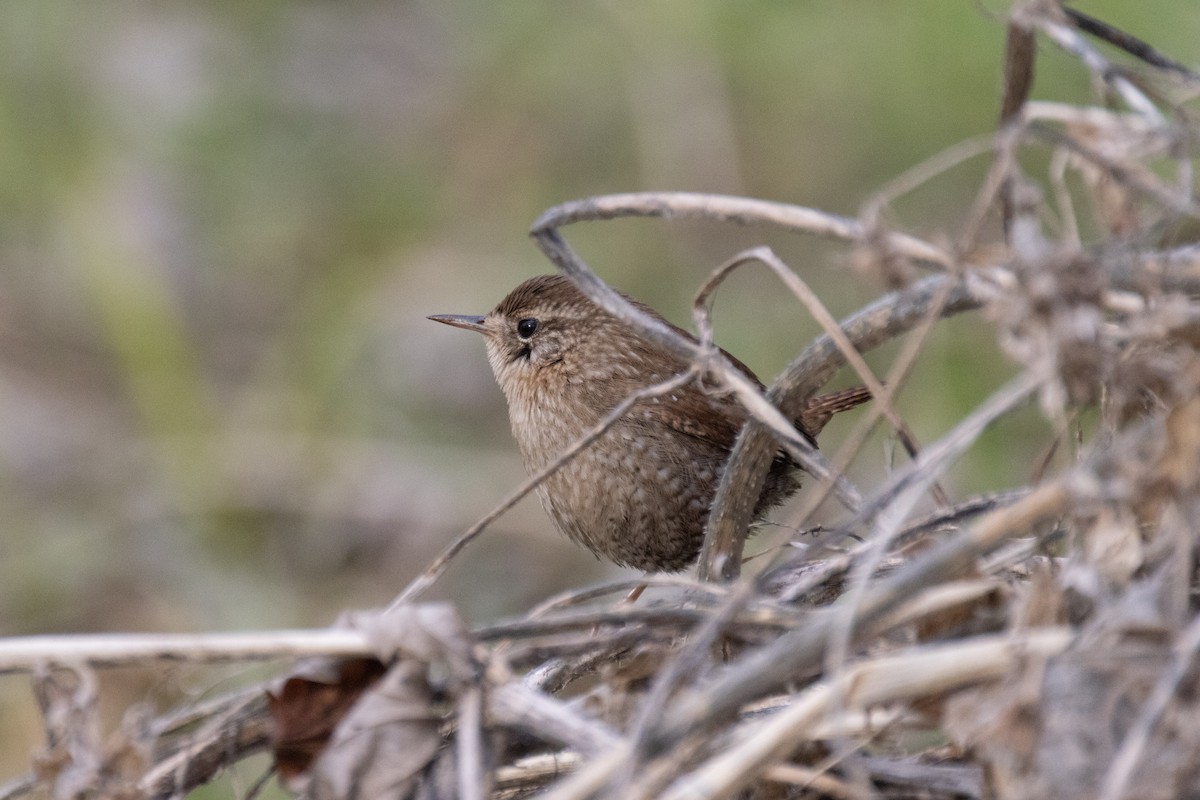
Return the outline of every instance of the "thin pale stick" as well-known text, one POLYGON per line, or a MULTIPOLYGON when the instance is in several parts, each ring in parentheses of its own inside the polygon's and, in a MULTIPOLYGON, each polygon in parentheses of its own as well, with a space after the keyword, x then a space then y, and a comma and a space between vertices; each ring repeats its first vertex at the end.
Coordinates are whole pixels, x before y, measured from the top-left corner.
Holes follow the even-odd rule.
POLYGON ((575 769, 584 762, 580 754, 569 751, 559 751, 552 753, 545 753, 526 757, 516 761, 510 766, 500 767, 497 771, 497 790, 494 796, 495 800, 505 800, 528 797, 530 791, 543 786, 549 781, 575 769))
POLYGON ((633 747, 629 742, 623 741, 602 754, 587 760, 570 776, 554 785, 541 795, 542 800, 589 800, 609 782, 612 776, 628 762, 633 753, 633 747))
POLYGON ((976 496, 963 501, 954 507, 940 510, 912 523, 896 536, 895 544, 905 544, 935 529, 956 523, 964 519, 988 512, 1000 507, 1009 505, 1027 496, 1031 489, 1023 487, 1022 488, 976 496))
POLYGON ((1011 179, 1014 166, 1016 162, 1016 149, 1020 141, 1020 124, 1015 121, 1000 129, 995 138, 995 154, 983 184, 976 196, 967 214, 965 221, 957 239, 957 250, 961 253, 970 253, 976 248, 981 230, 989 212, 995 203, 998 196, 1011 179))
POLYGON ((273 724, 265 709, 265 701, 260 703, 261 711, 238 721, 236 725, 224 727, 199 736, 178 751, 150 766, 138 781, 138 787, 146 798, 168 798, 181 796, 189 790, 210 780, 221 771, 239 760, 267 749, 273 724))
POLYGON ((825 667, 828 674, 835 674, 843 669, 848 659, 856 621, 866 596, 869 583, 926 485, 934 480, 976 440, 991 423, 1023 401, 1043 385, 1044 380, 1023 372, 991 396, 974 411, 889 481, 870 505, 875 523, 866 553, 852 565, 845 590, 835 608, 836 620, 830 630, 830 638, 826 651, 825 667))
POLYGON ((733 796, 752 776, 792 752, 826 713, 833 710, 838 698, 845 697, 857 709, 902 699, 946 692, 968 684, 997 679, 1009 673, 1021 659, 1031 655, 1046 658, 1065 650, 1074 636, 1068 628, 1053 628, 1031 631, 1016 637, 1009 634, 977 637, 952 643, 925 647, 854 664, 846 670, 804 690, 790 706, 740 734, 739 740, 673 783, 661 796, 663 800, 705 800, 733 796))
MULTIPOLYGON (((1124 71, 1107 60, 1069 25, 1064 25, 1054 15, 1043 12, 1031 14, 1033 23, 1061 48, 1079 58, 1095 77, 1112 87, 1131 110, 1143 117, 1157 130, 1170 131, 1173 129, 1154 103, 1131 81, 1124 76, 1124 71)), ((1166 206, 1173 209, 1186 198, 1190 213, 1194 214, 1195 202, 1191 199, 1193 191, 1192 177, 1194 168, 1185 148, 1177 148, 1178 152, 1175 158, 1178 168, 1178 199, 1166 206)), ((1106 35, 1121 33, 1126 39, 1120 46, 1132 45, 1133 49, 1126 48, 1128 52, 1133 52, 1145 44, 1085 15, 1075 16, 1068 11, 1067 17, 1093 34, 1107 39, 1106 35)), ((1137 55, 1144 58, 1149 55, 1142 49, 1137 55)), ((1165 64, 1159 64, 1159 69, 1173 69, 1165 64)), ((1172 134, 1171 139, 1176 140, 1179 136, 1172 134)))
POLYGON ((1074 250, 1079 250, 1082 246, 1079 230, 1078 221, 1070 191, 1066 183, 1066 168, 1070 160, 1070 154, 1064 149, 1056 148, 1052 154, 1049 169, 1049 173, 1057 207, 1067 246, 1074 250))
POLYGON ((477 684, 466 687, 458 699, 457 710, 456 742, 458 746, 456 757, 458 784, 458 796, 464 800, 482 800, 489 793, 492 776, 491 771, 484 767, 484 748, 482 740, 483 714, 483 687, 477 684))
MULTIPOLYGON (((762 263, 774 272, 788 286, 837 345, 847 359, 864 379, 868 387, 876 397, 882 397, 884 390, 865 362, 841 330, 836 321, 807 285, 778 259, 768 247, 756 247, 736 255, 715 269, 697 292, 693 302, 693 320, 702 345, 710 349, 714 349, 711 316, 708 305, 710 297, 729 275, 740 266, 755 262, 762 263)), ((822 481, 822 487, 832 489, 837 486, 834 482, 822 481)), ((841 470, 833 470, 833 476, 841 476, 841 470)))
POLYGON ((1200 616, 1197 616, 1178 638, 1174 648, 1174 658, 1168 669, 1163 672, 1122 742, 1105 775, 1102 793, 1099 800, 1119 800, 1124 794, 1137 767, 1145 763, 1145 750, 1149 743, 1152 732, 1194 662, 1195 656, 1200 647, 1200 616))
POLYGON ((37 776, 30 774, 12 780, 0 786, 0 800, 16 800, 27 795, 31 794, 39 788, 40 782, 37 776))
POLYGON ((664 574, 646 576, 635 580, 624 580, 568 591, 544 600, 527 613, 527 618, 539 618, 550 612, 582 604, 606 596, 622 592, 629 592, 641 585, 650 588, 666 587, 686 589, 707 594, 714 597, 722 597, 728 593, 728 588, 698 581, 685 575, 664 574))
MULTIPOLYGON (((832 614, 817 615, 808 623, 785 633, 773 643, 746 657, 693 696, 683 698, 667 712, 656 732, 656 742, 665 743, 676 741, 701 725, 731 716, 738 708, 788 681, 808 673, 821 662, 832 628, 841 619, 832 614)), ((1062 481, 1038 488, 1022 500, 988 514, 969 529, 939 544, 868 590, 856 619, 856 626, 863 631, 897 603, 939 580, 959 575, 979 556, 988 553, 1004 540, 1061 511, 1072 496, 1062 481)))
POLYGON ((1167 122, 1152 101, 1123 75, 1121 70, 1106 59, 1071 28, 1058 22, 1047 15, 1034 14, 1031 21, 1059 47, 1075 56, 1098 78, 1113 88, 1129 108, 1157 126, 1165 127, 1167 122))
MULTIPOLYGON (((700 558, 700 577, 704 580, 733 580, 739 573, 745 533, 753 519, 754 501, 758 497, 777 446, 768 435, 756 426, 746 426, 739 435, 723 473, 711 511, 700 558)), ((947 292, 941 314, 948 315, 979 307, 983 302, 985 282, 971 272, 963 277, 932 276, 909 287, 881 298, 847 318, 841 325, 859 350, 871 349, 904 333, 922 320, 935 299, 947 292)), ((843 364, 842 354, 827 335, 814 340, 776 379, 767 396, 790 413, 799 413, 802 403, 843 364)))
POLYGON ((872 519, 883 512, 903 494, 931 480, 930 472, 938 473, 945 469, 997 418, 1025 400, 1046 383, 1047 378, 1026 372, 1018 375, 992 394, 989 398, 939 440, 927 446, 921 456, 894 474, 868 502, 860 513, 863 520, 872 519))
POLYGON ((295 629, 251 632, 193 634, 81 634, 16 637, 0 639, 0 674, 11 672, 28 672, 45 665, 63 665, 86 664, 92 667, 124 666, 153 661, 173 661, 199 663, 264 660, 286 657, 321 655, 330 656, 356 656, 373 654, 373 650, 363 633, 349 629, 295 629))
POLYGON ((898 198, 913 191, 943 173, 971 159, 986 154, 994 148, 994 134, 986 134, 961 141, 908 169, 889 181, 871 196, 862 215, 868 219, 877 216, 879 208, 892 205, 898 198))
POLYGON ((755 588, 751 582, 746 581, 737 585, 723 604, 710 615, 708 619, 691 634, 687 642, 664 669, 660 671, 642 703, 642 708, 632 727, 632 739, 635 753, 643 752, 653 723, 661 717, 679 683, 685 678, 695 681, 702 673, 706 656, 718 638, 744 606, 754 598, 755 588))
MULTIPOLYGON (((900 416, 892 402, 892 391, 879 380, 859 352, 850 341, 826 306, 802 278, 791 269, 768 247, 756 247, 735 256, 715 271, 706 282, 697 296, 694 306, 694 316, 698 326, 707 318, 705 303, 709 295, 728 274, 741 265, 754 261, 764 264, 787 286, 835 344, 850 366, 871 392, 874 402, 896 432, 911 458, 917 458, 919 448, 909 427, 900 416)), ((935 481, 931 486, 934 499, 941 506, 950 506, 948 496, 935 481)))
POLYGON ((1190 187, 1182 192, 1166 184, 1149 169, 1139 164, 1118 162, 1087 146, 1068 133, 1038 122, 1030 122, 1026 129, 1027 133, 1045 141, 1054 146, 1065 148, 1074 154, 1091 162, 1105 171, 1116 181, 1145 195, 1176 214, 1192 216, 1200 215, 1200 207, 1190 192, 1190 187))
MULTIPOLYGON (((218 663, 315 656, 346 657, 374 656, 378 651, 365 632, 351 628, 325 628, 321 629, 291 629, 199 634, 71 634, 0 638, 0 673, 30 672, 47 665, 103 667, 119 667, 154 661, 198 663, 218 663)), ((483 626, 473 632, 484 642, 590 628, 598 624, 626 624, 644 622, 660 625, 691 626, 710 617, 705 609, 668 606, 644 609, 622 605, 611 609, 539 620, 520 620, 483 626)), ((781 616, 769 624, 785 624, 781 616)))
MULTIPOLYGON (((743 705, 790 681, 800 679, 819 663, 836 617, 827 612, 784 634, 772 644, 758 650, 694 693, 679 698, 674 706, 667 710, 648 743, 656 747, 667 747, 702 727, 734 715, 743 705)), ((859 625, 864 628, 905 599, 946 577, 959 574, 979 555, 984 554, 1009 537, 1061 512, 1071 496, 1061 483, 1042 487, 1014 505, 992 512, 967 531, 943 543, 871 589, 859 616, 859 625)), ((584 800, 602 787, 635 756, 634 744, 627 739, 591 761, 545 796, 554 800, 584 800)))
MULTIPOLYGON (((697 218, 742 224, 764 224, 787 230, 859 242, 866 242, 868 230, 857 220, 806 207, 742 197, 684 192, 647 192, 604 195, 565 203, 547 210, 533 224, 531 232, 535 237, 540 233, 572 223, 627 217, 697 218)), ((894 251, 913 259, 946 268, 953 264, 954 258, 942 248, 907 234, 890 233, 885 236, 885 244, 894 251)))
POLYGON ((868 800, 871 796, 851 785, 819 770, 788 763, 782 763, 773 766, 764 771, 764 779, 793 786, 803 790, 810 790, 837 800, 868 800))
MULTIPOLYGON (((1013 491, 990 494, 969 499, 952 508, 942 510, 913 523, 893 538, 893 549, 901 546, 936 529, 1012 504, 1028 495, 1030 489, 1019 489, 1013 491)), ((804 561, 824 560, 818 569, 806 571, 799 581, 788 581, 784 591, 779 593, 778 600, 783 603, 793 602, 837 575, 848 571, 852 563, 868 549, 870 543, 864 543, 847 553, 829 557, 830 547, 836 540, 805 552, 804 561)), ((776 568, 782 575, 775 583, 784 580, 788 567, 786 563, 776 568)))
POLYGON ((518 680, 495 685, 486 694, 488 722, 517 728, 538 734, 542 738, 557 742, 590 757, 617 745, 623 737, 604 722, 587 716, 570 704, 527 686, 518 680))
POLYGON ((576 613, 565 613, 542 619, 519 618, 515 620, 495 623, 475 629, 474 633, 479 640, 487 643, 506 639, 529 638, 589 630, 599 625, 629 625, 642 622, 650 626, 678 627, 683 628, 702 622, 709 617, 708 609, 670 605, 665 605, 649 608, 618 604, 610 608, 576 613))
MULTIPOLYGON (((924 318, 916 328, 914 334, 907 339, 886 377, 886 389, 893 395, 903 386, 925 342, 941 316, 953 284, 947 283, 932 300, 924 318)), ((840 472, 845 470, 864 445, 868 437, 873 431, 880 417, 880 410, 873 407, 848 435, 845 441, 833 458, 834 467, 840 472)), ((826 486, 821 486, 807 498, 796 518, 798 526, 808 519, 824 501, 828 494, 826 486)), ((943 502, 943 508, 951 504, 943 502)))

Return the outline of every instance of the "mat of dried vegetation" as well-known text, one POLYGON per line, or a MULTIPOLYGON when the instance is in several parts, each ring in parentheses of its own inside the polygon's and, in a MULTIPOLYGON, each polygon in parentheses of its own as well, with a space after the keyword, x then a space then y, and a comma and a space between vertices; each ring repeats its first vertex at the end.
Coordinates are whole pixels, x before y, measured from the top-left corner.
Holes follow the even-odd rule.
MULTIPOLYGON (((1019 3, 1008 23, 999 125, 994 134, 920 164, 869 199, 857 219, 756 199, 673 193, 603 196, 555 207, 536 222, 531 233, 548 258, 596 302, 693 363, 693 377, 736 394, 754 416, 738 440, 713 509, 696 577, 649 578, 640 599, 628 601, 632 583, 588 588, 553 599, 520 618, 469 629, 450 605, 421 603, 421 596, 458 552, 537 482, 539 474, 460 539, 387 610, 350 615, 333 629, 202 636, 38 637, 0 641, 0 671, 32 670, 48 738, 26 778, 0 788, 0 797, 172 797, 210 780, 230 765, 267 750, 282 784, 307 796, 327 798, 747 798, 988 797, 1171 798, 1200 795, 1200 597, 1200 257, 1194 175, 1200 76, 1119 30, 1050 1, 1019 3), (639 215, 767 226, 847 241, 864 284, 890 287, 874 301, 838 323, 794 270, 766 248, 751 249, 716 269, 695 300, 699 343, 675 335, 622 300, 576 256, 561 231, 572 223, 639 215), (793 360, 763 396, 711 346, 705 301, 727 273, 751 265, 767 266, 827 331, 793 360), (979 316, 1017 367, 1015 375, 938 440, 917 444, 892 402, 939 321, 956 313, 979 316), (304 659, 269 682, 155 717, 133 717, 113 735, 95 729, 95 670, 164 660, 245 661, 283 655, 304 659), (952 497, 939 482, 991 422, 1034 403, 1057 433, 1030 461, 1029 483, 974 497, 952 497), (915 236, 892 224, 891 202, 968 158, 991 158, 975 201, 937 240, 915 236), (786 424, 788 415, 846 365, 877 397, 840 452, 822 456, 786 424), (784 546, 788 531, 763 533, 769 555, 746 564, 742 551, 767 468, 783 446, 810 472, 796 545, 784 546), (1077 59, 1098 87, 1094 106, 1030 101, 1029 96, 1038 45, 1057 47, 1077 59), (882 424, 911 457, 873 485, 856 485, 842 474, 872 429, 882 424), (859 354, 900 338, 887 375, 875 375, 859 354), (803 521, 823 502, 838 522, 817 529, 803 521), (1048 155, 1043 175, 1024 168, 1029 151, 1048 155)), ((656 387, 649 387, 609 414, 608 424, 656 387)))

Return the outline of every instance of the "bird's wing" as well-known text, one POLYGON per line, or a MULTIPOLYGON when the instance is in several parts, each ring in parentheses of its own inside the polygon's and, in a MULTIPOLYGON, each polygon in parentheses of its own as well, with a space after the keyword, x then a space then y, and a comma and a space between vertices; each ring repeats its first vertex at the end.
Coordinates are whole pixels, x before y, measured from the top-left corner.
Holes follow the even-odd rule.
MULTIPOLYGON (((677 431, 711 443, 725 450, 730 450, 747 417, 745 409, 732 395, 709 393, 693 381, 657 402, 649 401, 642 404, 643 418, 664 424, 677 431)), ((799 430, 815 445, 815 439, 834 414, 853 408, 872 398, 866 387, 859 387, 810 398, 795 421, 799 430)), ((722 348, 721 352, 733 366, 747 377, 761 390, 766 388, 749 367, 722 348)), ((655 317, 686 338, 697 341, 693 334, 673 324, 648 306, 628 297, 635 306, 655 317)), ((684 361, 679 360, 679 372, 685 369, 684 361)), ((642 387, 628 387, 631 392, 642 387)))
POLYGON ((635 418, 640 417, 648 423, 664 425, 677 432, 707 443, 722 451, 730 450, 746 418, 745 409, 731 396, 714 395, 707 393, 694 381, 666 395, 642 402, 630 414, 635 418))

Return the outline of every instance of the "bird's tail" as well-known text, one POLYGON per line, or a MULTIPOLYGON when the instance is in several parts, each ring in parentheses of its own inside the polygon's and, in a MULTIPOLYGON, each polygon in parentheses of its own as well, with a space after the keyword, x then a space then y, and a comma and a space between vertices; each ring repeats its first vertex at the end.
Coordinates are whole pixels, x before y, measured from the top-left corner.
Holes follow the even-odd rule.
POLYGON ((852 388, 811 398, 801 412, 797 421, 805 433, 814 438, 819 434, 834 414, 854 408, 871 399, 872 395, 865 385, 852 388))

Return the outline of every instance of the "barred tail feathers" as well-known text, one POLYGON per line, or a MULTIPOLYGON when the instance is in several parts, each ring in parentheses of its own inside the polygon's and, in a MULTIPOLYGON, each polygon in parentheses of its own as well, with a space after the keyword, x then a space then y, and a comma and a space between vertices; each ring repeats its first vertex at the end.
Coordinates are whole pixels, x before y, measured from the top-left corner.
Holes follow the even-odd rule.
POLYGON ((870 400, 872 395, 865 385, 852 388, 830 393, 811 398, 801 412, 797 421, 802 430, 811 437, 816 437, 831 419, 834 414, 854 408, 870 400))

